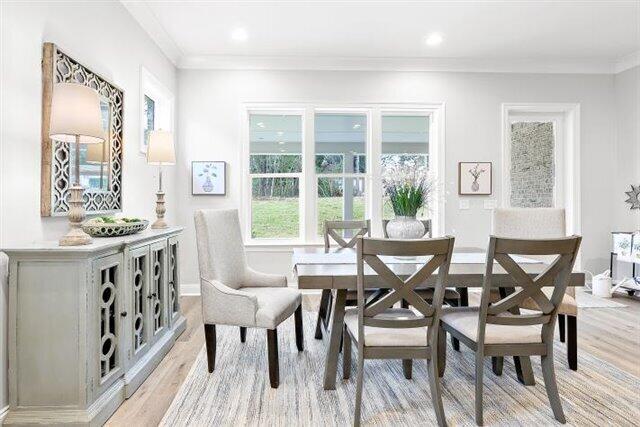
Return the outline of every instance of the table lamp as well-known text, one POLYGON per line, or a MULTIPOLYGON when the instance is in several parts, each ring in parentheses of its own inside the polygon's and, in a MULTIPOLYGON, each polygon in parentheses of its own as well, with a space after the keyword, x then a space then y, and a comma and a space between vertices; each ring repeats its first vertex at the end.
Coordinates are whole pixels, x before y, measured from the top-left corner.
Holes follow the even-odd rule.
POLYGON ((173 140, 171 132, 159 130, 154 130, 149 133, 147 152, 147 163, 151 165, 158 165, 159 173, 159 185, 157 193, 156 211, 157 217, 156 221, 150 227, 156 229, 166 228, 168 226, 164 219, 164 215, 166 211, 164 197, 165 194, 162 188, 162 165, 175 165, 175 156, 173 140))
POLYGON ((83 197, 83 188, 80 184, 80 144, 97 144, 104 141, 105 137, 102 125, 99 96, 95 90, 87 86, 73 83, 59 83, 54 85, 51 106, 51 117, 49 133, 50 138, 59 141, 75 144, 75 171, 74 184, 70 187, 69 208, 68 215, 70 226, 69 232, 58 241, 61 246, 72 246, 90 244, 93 239, 83 231, 81 226, 85 216, 83 197))

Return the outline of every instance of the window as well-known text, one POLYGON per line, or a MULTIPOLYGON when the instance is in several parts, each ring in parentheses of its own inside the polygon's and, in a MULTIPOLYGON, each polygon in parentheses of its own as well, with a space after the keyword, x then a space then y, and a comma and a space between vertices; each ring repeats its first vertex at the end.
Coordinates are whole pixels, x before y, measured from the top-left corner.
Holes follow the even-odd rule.
POLYGON ((141 128, 140 151, 145 154, 147 150, 149 132, 152 130, 162 130, 171 131, 173 128, 173 117, 174 99, 173 95, 159 80, 143 67, 141 70, 141 90, 140 97, 141 101, 140 118, 141 128))
POLYGON ((365 187, 367 127, 367 116, 363 114, 337 113, 320 112, 315 114, 314 122, 315 136, 315 168, 317 183, 317 231, 320 236, 323 231, 323 225, 326 220, 353 220, 365 218, 365 187))
MULTIPOLYGON (((390 206, 385 206, 381 175, 393 165, 424 166, 435 177, 443 175, 442 164, 437 161, 442 148, 437 129, 442 129, 442 105, 417 106, 389 106, 372 104, 353 106, 255 104, 245 106, 246 120, 244 149, 243 222, 248 242, 267 244, 274 243, 320 243, 324 220, 372 219, 373 235, 382 235, 382 219, 394 217, 390 206)), ((423 217, 432 219, 436 236, 442 227, 441 214, 444 205, 434 196, 431 208, 422 213, 423 217)))
POLYGON ((302 116, 293 114, 264 114, 256 113, 249 116, 250 140, 249 169, 251 180, 251 239, 293 239, 300 236, 300 181, 302 170, 302 116))
MULTIPOLYGON (((384 113, 382 117, 382 140, 381 171, 383 176, 395 167, 401 166, 410 167, 423 167, 429 170, 429 117, 425 115, 407 115, 407 113, 384 113)), ((390 219, 394 217, 394 213, 388 198, 384 197, 383 204, 383 219, 390 219)), ((424 209, 417 215, 422 218, 429 218, 429 212, 424 209)))

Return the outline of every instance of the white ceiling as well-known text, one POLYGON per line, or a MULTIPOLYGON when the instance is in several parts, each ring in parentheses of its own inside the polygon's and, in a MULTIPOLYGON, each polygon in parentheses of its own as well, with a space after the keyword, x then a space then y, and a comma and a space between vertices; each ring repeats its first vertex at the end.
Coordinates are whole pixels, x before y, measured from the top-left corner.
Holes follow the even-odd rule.
POLYGON ((438 2, 320 1, 306 2, 244 1, 226 2, 204 1, 192 2, 145 0, 121 1, 176 65, 187 68, 277 68, 354 69, 366 68, 395 69, 459 69, 522 71, 612 72, 636 62, 640 56, 640 0, 622 1, 460 1, 438 2), (437 47, 426 46, 423 39, 432 32, 442 33, 445 41, 437 47), (248 31, 248 39, 241 43, 231 39, 231 31, 241 27, 248 31))

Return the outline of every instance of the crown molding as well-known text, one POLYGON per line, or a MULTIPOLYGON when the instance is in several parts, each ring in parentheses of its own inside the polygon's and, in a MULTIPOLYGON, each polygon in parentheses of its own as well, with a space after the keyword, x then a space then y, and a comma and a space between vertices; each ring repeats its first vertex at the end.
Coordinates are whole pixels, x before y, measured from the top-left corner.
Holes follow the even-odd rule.
POLYGON ((614 68, 614 72, 617 74, 632 68, 640 65, 640 50, 623 57, 618 60, 615 64, 614 68))
POLYGON ((366 58, 283 56, 238 56, 211 55, 207 56, 187 56, 180 58, 177 66, 182 69, 248 70, 315 70, 380 71, 395 71, 416 72, 423 71, 446 72, 526 73, 606 74, 614 73, 615 63, 591 60, 534 60, 530 59, 512 60, 451 58, 366 58))
POLYGON ((135 0, 120 0, 121 3, 161 50, 170 61, 176 66, 184 55, 182 51, 175 42, 162 25, 152 10, 145 1, 135 0))

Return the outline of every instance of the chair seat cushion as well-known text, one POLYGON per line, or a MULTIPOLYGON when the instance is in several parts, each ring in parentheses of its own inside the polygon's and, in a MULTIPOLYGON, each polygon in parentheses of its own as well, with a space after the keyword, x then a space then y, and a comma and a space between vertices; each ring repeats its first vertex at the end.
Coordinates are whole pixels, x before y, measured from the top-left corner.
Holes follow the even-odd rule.
MULTIPOLYGON (((542 343, 541 333, 542 329, 541 325, 517 326, 487 324, 485 331, 485 344, 509 344, 542 343)), ((473 341, 477 343, 477 337, 479 317, 479 312, 477 307, 463 308, 444 308, 441 321, 473 341)))
MULTIPOLYGON (((365 346, 399 347, 414 346, 427 346, 427 327, 411 328, 383 328, 366 326, 364 332, 365 346)), ((412 309, 392 308, 386 310, 375 317, 382 319, 412 319, 424 316, 416 314, 412 309)), ((358 312, 357 308, 351 308, 346 310, 344 321, 352 336, 358 339, 358 312)))
POLYGON ((256 315, 256 326, 269 329, 274 329, 283 321, 292 315, 301 303, 301 293, 297 290, 285 287, 244 287, 239 290, 253 295, 257 298, 258 308, 256 315))
MULTIPOLYGON (((561 314, 575 316, 577 315, 577 304, 575 298, 569 294, 565 293, 558 309, 558 314, 561 314)), ((520 307, 533 310, 540 310, 538 306, 533 299, 527 298, 522 303, 520 307)), ((553 288, 546 287, 541 290, 550 299, 553 292, 553 288)))

